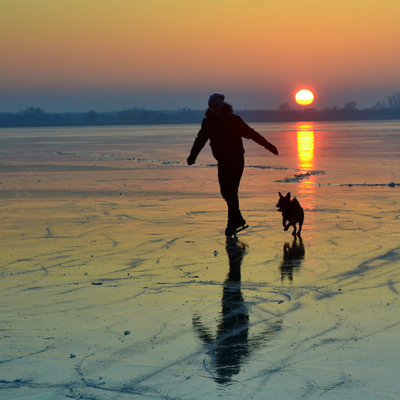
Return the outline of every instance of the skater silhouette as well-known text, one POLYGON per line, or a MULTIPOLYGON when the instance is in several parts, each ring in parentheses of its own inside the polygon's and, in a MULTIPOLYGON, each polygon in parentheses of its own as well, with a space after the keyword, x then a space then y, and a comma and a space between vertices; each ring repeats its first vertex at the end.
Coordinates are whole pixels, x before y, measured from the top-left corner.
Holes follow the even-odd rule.
POLYGON ((242 138, 251 139, 274 154, 278 156, 278 151, 276 147, 270 143, 262 136, 257 132, 246 124, 240 117, 234 114, 232 106, 224 101, 225 96, 217 93, 210 96, 207 109, 199 132, 195 140, 189 156, 187 160, 188 165, 194 164, 198 155, 209 139, 213 155, 218 163, 218 177, 221 194, 228 206, 228 218, 227 227, 225 231, 226 236, 230 237, 234 235, 239 231, 247 227, 246 222, 242 216, 239 206, 238 190, 244 167, 244 150, 242 138))

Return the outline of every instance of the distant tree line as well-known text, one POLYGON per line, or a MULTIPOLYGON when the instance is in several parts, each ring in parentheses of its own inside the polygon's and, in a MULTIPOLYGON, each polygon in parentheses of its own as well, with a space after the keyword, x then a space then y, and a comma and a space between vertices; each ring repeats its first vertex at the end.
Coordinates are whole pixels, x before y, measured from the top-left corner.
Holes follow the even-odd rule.
POLYGON ((188 108, 179 109, 178 111, 159 111, 149 110, 142 108, 133 108, 115 112, 98 112, 94 110, 84 113, 75 112, 59 113, 47 113, 39 107, 29 107, 23 111, 16 113, 0 113, 0 127, 29 127, 62 126, 84 126, 107 125, 126 125, 163 124, 198 123, 204 115, 204 110, 199 110, 195 111, 188 108))
MULTIPOLYGON (((39 107, 30 107, 18 113, 0 113, 0 127, 24 127, 69 126, 121 125, 166 124, 182 124, 199 123, 204 115, 204 110, 192 110, 188 108, 183 108, 176 111, 162 111, 148 110, 144 108, 132 108, 121 111, 111 112, 97 112, 93 110, 83 113, 47 113, 39 107)), ((241 110, 235 112, 249 122, 284 122, 307 121, 335 121, 358 120, 377 120, 400 119, 400 91, 381 101, 369 109, 358 109, 355 101, 346 102, 343 107, 334 107, 317 110, 312 108, 292 109, 288 103, 282 103, 277 110, 241 110)))

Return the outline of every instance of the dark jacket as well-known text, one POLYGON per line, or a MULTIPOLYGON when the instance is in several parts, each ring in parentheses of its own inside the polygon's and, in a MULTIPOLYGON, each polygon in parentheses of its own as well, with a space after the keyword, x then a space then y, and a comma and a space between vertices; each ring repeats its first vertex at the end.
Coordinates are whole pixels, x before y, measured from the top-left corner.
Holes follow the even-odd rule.
POLYGON ((262 146, 267 148, 271 145, 266 139, 253 129, 246 124, 239 116, 233 114, 230 116, 224 116, 220 118, 204 118, 202 122, 201 128, 194 142, 189 158, 194 162, 196 158, 209 139, 213 155, 219 163, 232 162, 242 160, 245 152, 243 145, 242 138, 251 139, 262 146))

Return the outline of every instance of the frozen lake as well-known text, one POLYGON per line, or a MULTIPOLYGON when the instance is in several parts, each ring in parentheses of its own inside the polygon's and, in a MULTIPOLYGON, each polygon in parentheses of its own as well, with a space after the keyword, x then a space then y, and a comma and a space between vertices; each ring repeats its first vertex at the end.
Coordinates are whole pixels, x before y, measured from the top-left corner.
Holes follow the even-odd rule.
POLYGON ((0 300, 2 320, 0 334, 0 399, 215 399, 395 399, 400 393, 398 378, 400 351, 400 235, 400 121, 249 124, 279 148, 280 156, 274 156, 256 144, 245 140, 246 166, 240 190, 241 210, 250 227, 232 241, 225 241, 226 205, 219 193, 216 166, 207 144, 191 168, 185 162, 200 125, 188 125, 29 129, 0 129, 0 207, 1 213, 0 300), (296 196, 306 212, 301 241, 282 229, 281 214, 275 210, 279 192, 296 196))

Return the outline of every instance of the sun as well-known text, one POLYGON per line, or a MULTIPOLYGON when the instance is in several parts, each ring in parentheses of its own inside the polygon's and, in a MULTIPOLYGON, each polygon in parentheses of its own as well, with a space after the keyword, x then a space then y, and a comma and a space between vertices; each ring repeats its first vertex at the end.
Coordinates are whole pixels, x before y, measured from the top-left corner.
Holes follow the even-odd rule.
POLYGON ((307 105, 311 104, 314 100, 314 95, 311 91, 306 89, 301 89, 303 90, 300 90, 296 93, 295 98, 296 102, 301 105, 307 105))

